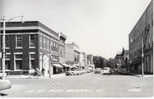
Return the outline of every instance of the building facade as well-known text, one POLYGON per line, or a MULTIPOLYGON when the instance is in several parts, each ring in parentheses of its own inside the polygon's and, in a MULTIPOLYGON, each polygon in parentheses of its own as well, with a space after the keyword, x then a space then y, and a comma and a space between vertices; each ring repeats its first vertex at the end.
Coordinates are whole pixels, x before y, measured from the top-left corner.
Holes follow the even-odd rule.
POLYGON ((59 43, 59 62, 63 64, 65 63, 65 47, 66 35, 62 34, 64 33, 59 33, 60 40, 59 43))
POLYGON ((124 73, 130 72, 129 71, 129 51, 124 49, 124 47, 121 52, 117 54, 116 55, 114 59, 116 63, 116 66, 115 66, 118 72, 121 73, 119 72, 124 73))
POLYGON ((80 59, 80 55, 79 46, 76 44, 72 42, 73 43, 66 43, 65 50, 65 55, 66 55, 65 59, 65 63, 71 65, 75 64, 79 64, 80 59))
POLYGON ((79 62, 80 66, 84 69, 87 69, 87 56, 85 52, 80 52, 80 64, 79 62))
MULTIPOLYGON (((7 22, 6 25, 6 56, 5 54, 6 60, 6 72, 9 74, 28 74, 32 71, 37 69, 38 70, 43 73, 44 76, 49 76, 49 73, 51 76, 54 72, 52 63, 59 62, 59 45, 61 44, 60 41, 59 34, 54 31, 45 25, 38 21, 25 21, 24 23, 20 22, 7 22)), ((2 52, 2 27, 0 37, 1 37, 0 42, 0 47, 2 52)), ((3 61, 0 61, 0 65, 2 62, 3 61)), ((1 69, 1 64, 0 67, 1 69)), ((62 68, 64 67, 59 67, 62 68)))
POLYGON ((129 55, 130 59, 131 67, 130 66, 132 72, 141 73, 142 69, 141 66, 143 61, 144 67, 144 72, 147 73, 153 73, 153 0, 151 0, 150 4, 148 6, 136 24, 129 35, 129 55), (143 58, 142 56, 143 54, 143 58))
POLYGON ((87 65, 89 69, 90 67, 93 71, 95 68, 94 62, 93 59, 93 55, 89 54, 87 56, 87 65))

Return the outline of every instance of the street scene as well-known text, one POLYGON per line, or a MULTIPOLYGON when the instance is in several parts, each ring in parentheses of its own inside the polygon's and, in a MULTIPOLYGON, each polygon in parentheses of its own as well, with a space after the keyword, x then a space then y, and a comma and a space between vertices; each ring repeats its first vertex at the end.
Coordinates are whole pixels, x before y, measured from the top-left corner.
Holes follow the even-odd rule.
POLYGON ((135 76, 131 76, 125 75, 127 76, 117 75, 102 75, 91 73, 90 73, 78 76, 70 76, 60 75, 51 79, 42 79, 34 78, 36 79, 24 78, 19 78, 21 79, 13 78, 8 79, 10 80, 12 84, 12 88, 8 90, 0 91, 5 95, 3 96, 14 97, 49 97, 51 96, 56 97, 103 97, 118 97, 122 96, 129 97, 133 96, 136 97, 149 97, 153 95, 153 85, 152 76, 146 76, 143 81, 140 77, 135 76))
POLYGON ((67 1, 61 0, 38 0, 37 2, 33 0, 25 1, 27 0, 0 0, 0 9, 3 9, 0 13, 0 97, 151 97, 154 95, 153 88, 153 43, 153 0, 136 0, 132 1, 128 0, 96 0, 86 0, 82 1, 68 0, 67 1))

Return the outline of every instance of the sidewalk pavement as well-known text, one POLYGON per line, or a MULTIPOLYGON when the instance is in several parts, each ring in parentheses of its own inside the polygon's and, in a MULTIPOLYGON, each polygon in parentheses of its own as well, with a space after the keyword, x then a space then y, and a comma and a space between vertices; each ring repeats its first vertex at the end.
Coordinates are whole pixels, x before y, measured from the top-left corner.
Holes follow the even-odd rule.
MULTIPOLYGON (((129 73, 122 73, 120 74, 126 75, 130 75, 135 76, 142 77, 142 74, 129 73)), ((152 74, 144 74, 144 78, 153 77, 154 77, 154 75, 152 74)))
POLYGON ((57 74, 51 75, 51 78, 47 77, 39 76, 25 75, 9 75, 5 78, 12 79, 21 79, 19 78, 24 79, 47 79, 58 78, 66 76, 65 75, 65 73, 59 73, 61 74, 57 74))

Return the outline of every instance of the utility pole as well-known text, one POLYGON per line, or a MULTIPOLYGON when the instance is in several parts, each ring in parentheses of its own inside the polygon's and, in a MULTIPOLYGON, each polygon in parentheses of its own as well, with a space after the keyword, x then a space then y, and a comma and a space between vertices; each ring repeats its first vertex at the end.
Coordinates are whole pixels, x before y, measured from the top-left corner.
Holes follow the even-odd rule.
POLYGON ((5 43, 6 45, 5 40, 6 36, 5 38, 6 35, 5 26, 6 28, 5 23, 6 25, 5 20, 5 18, 4 15, 2 21, 3 19, 3 33, 2 46, 2 71, 3 75, 2 79, 5 79, 5 74, 6 76, 5 69, 5 52, 6 54, 5 49, 5 43))
POLYGON ((19 16, 8 19, 4 18, 6 17, 4 15, 2 18, 2 24, 3 28, 2 26, 3 31, 2 40, 2 75, 3 73, 2 79, 5 79, 6 74, 5 69, 5 61, 6 49, 5 51, 6 47, 6 39, 5 41, 6 35, 6 19, 7 21, 8 22, 16 18, 21 17, 22 23, 23 21, 23 16, 19 16))
POLYGON ((144 77, 144 47, 143 36, 143 32, 142 35, 142 81, 144 77))

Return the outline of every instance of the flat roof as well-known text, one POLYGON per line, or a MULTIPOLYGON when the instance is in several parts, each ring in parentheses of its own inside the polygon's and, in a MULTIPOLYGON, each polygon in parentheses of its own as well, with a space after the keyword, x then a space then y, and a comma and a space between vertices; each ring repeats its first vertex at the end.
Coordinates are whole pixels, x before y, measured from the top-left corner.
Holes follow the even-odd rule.
MULTIPOLYGON (((11 30, 11 29, 15 30, 16 28, 16 30, 20 29, 25 30, 23 29, 28 29, 28 27, 33 27, 29 29, 34 29, 35 26, 35 29, 41 30, 41 29, 45 30, 49 32, 48 34, 52 33, 54 35, 58 37, 59 35, 59 34, 50 28, 39 21, 23 21, 25 22, 17 21, 14 21, 10 22, 6 22, 6 30, 11 30)), ((3 24, 2 22, 1 22, 0 21, 1 29, 3 24)))

